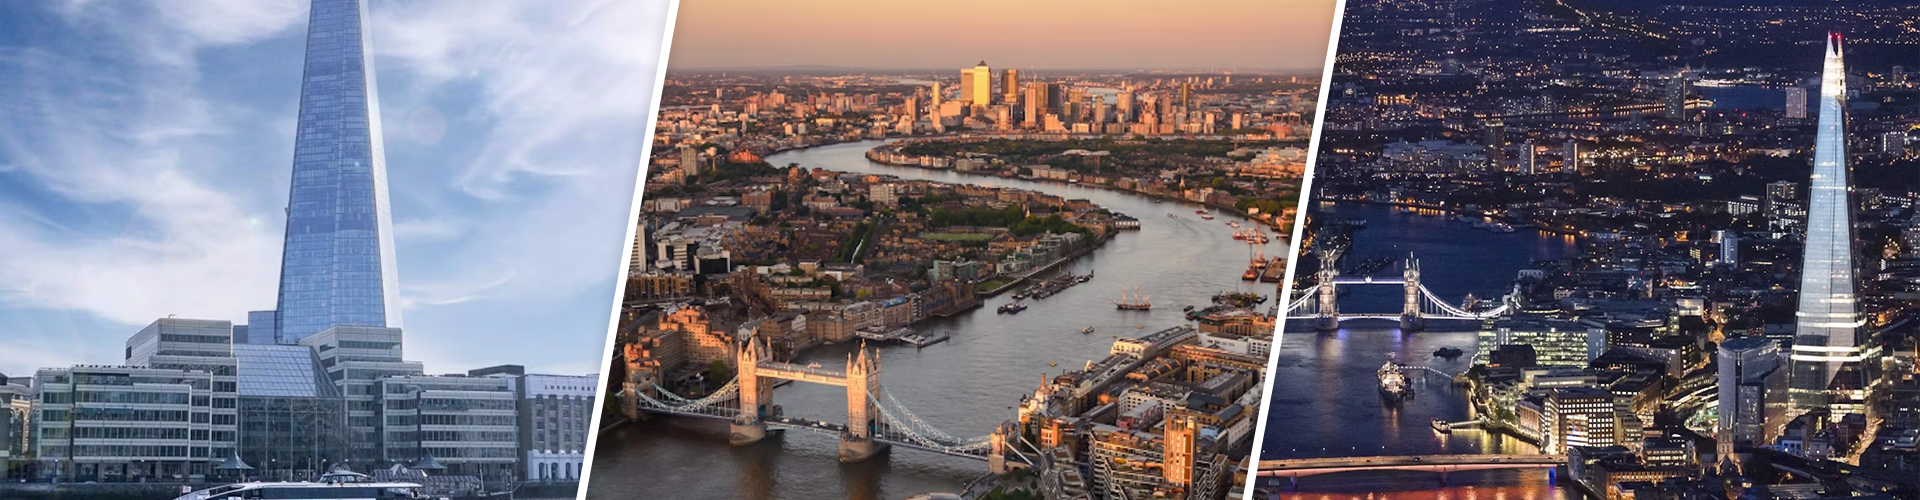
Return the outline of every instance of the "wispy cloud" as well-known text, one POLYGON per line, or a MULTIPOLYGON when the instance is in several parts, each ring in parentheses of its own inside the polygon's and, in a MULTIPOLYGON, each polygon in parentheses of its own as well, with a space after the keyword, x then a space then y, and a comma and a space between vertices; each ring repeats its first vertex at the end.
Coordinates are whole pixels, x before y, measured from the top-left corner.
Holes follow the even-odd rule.
POLYGON ((194 88, 200 72, 169 57, 207 47, 250 40, 287 27, 293 16, 264 14, 268 2, 225 2, 152 9, 136 4, 70 4, 60 11, 78 32, 109 41, 72 53, 21 45, 0 49, 0 62, 11 76, 0 80, 0 95, 7 95, 6 113, 0 115, 0 156, 10 166, 7 175, 40 197, 10 197, 0 217, 0 293, 13 305, 85 311, 114 321, 139 323, 170 313, 229 316, 272 305, 272 281, 256 279, 277 272, 278 237, 256 207, 245 206, 223 192, 218 166, 232 158, 222 148, 233 141, 259 141, 237 117, 249 112, 231 104, 215 105, 194 88), (178 24, 143 22, 155 27, 146 31, 120 29, 142 10, 165 11, 178 24), (253 24, 247 29, 212 29, 210 19, 237 18, 253 24), (76 59, 100 59, 105 64, 74 64, 76 59), (76 231, 69 226, 88 226, 94 231, 76 231))
MULTIPOLYGON (((9 324, 5 351, 28 345, 47 353, 74 353, 77 345, 118 345, 135 326, 169 314, 239 320, 247 310, 272 308, 277 274, 306 0, 70 2, 0 6, 0 123, 0 319, 9 311, 53 311, 119 323, 88 322, 82 329, 9 324), (6 11, 25 9, 54 22, 31 30, 9 29, 6 11)), ((596 370, 640 154, 666 1, 376 1, 372 27, 379 78, 410 352, 441 372, 504 361, 568 371, 596 370)), ((113 360, 38 354, 0 358, 0 371, 113 360)))
POLYGON ((639 161, 659 41, 657 35, 635 33, 663 25, 666 2, 601 1, 534 4, 504 1, 399 4, 377 16, 378 54, 411 77, 403 93, 424 96, 455 88, 476 87, 475 115, 458 118, 488 124, 477 128, 476 154, 443 177, 458 193, 481 201, 490 217, 472 223, 473 238, 486 243, 453 250, 448 257, 480 268, 515 268, 515 284, 502 292, 537 294, 566 293, 611 282, 639 161))

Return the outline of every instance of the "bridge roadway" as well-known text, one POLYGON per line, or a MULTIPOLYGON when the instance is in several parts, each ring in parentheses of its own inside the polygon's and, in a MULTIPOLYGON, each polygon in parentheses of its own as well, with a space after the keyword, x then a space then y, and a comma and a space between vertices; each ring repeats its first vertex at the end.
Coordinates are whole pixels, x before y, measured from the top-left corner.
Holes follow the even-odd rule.
POLYGON ((757 366, 756 371, 759 377, 790 380, 844 387, 849 383, 847 373, 841 370, 826 369, 815 365, 802 366, 790 363, 770 361, 760 361, 757 366))
MULTIPOLYGON (((764 420, 766 427, 780 429, 793 429, 814 432, 838 437, 848 430, 845 425, 802 418, 784 417, 775 417, 764 420)), ((986 460, 987 456, 962 453, 928 447, 911 440, 899 439, 884 434, 875 437, 875 441, 897 446, 949 456, 979 460, 986 460)), ((733 422, 734 417, 726 415, 647 408, 646 412, 733 422)))
POLYGON ((1447 455, 1387 456, 1342 457, 1266 460, 1260 461, 1257 475, 1263 477, 1283 477, 1296 478, 1325 474, 1365 471, 1421 471, 1442 473, 1481 470, 1529 468, 1551 468, 1567 463, 1566 455, 1507 455, 1485 454, 1452 454, 1447 455))

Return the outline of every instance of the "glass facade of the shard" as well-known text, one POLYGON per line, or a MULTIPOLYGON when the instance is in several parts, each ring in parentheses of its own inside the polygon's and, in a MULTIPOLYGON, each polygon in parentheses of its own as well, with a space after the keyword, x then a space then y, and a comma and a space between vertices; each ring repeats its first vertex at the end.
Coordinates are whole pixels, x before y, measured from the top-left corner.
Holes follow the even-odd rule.
POLYGON ((400 327, 394 254, 374 71, 368 58, 369 38, 364 26, 368 9, 362 0, 313 0, 311 10, 297 127, 278 302, 278 343, 288 344, 332 326, 400 327))
POLYGON ((1814 152, 1814 163, 1809 188, 1808 213, 1794 344, 1791 351, 1792 370, 1789 388, 1796 409, 1824 408, 1829 404, 1829 388, 1845 363, 1860 361, 1858 336, 1863 322, 1856 307, 1852 212, 1846 144, 1846 74, 1838 36, 1828 39, 1819 103, 1818 127, 1814 152))

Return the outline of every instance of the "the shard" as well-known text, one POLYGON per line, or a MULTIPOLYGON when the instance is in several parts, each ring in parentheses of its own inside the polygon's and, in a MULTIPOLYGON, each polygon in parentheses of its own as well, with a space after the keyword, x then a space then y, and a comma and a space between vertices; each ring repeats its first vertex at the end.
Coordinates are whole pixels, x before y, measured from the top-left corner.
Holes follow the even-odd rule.
POLYGON ((1860 362, 1859 334, 1864 319, 1857 313, 1849 171, 1845 140, 1846 77, 1840 37, 1834 33, 1827 41, 1819 102, 1818 125, 1809 190, 1808 214, 1794 342, 1791 352, 1791 375, 1789 389, 1795 408, 1804 410, 1828 407, 1831 394, 1829 390, 1844 364, 1860 362))
POLYGON ((363 0, 312 0, 307 37, 279 291, 275 338, 285 345, 333 326, 400 327, 396 272, 375 75, 369 59, 368 9, 363 0))

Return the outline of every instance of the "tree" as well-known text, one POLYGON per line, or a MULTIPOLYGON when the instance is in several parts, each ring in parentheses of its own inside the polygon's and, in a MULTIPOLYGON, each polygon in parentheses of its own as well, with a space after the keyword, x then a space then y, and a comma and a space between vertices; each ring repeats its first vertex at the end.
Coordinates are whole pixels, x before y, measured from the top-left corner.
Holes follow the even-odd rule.
POLYGON ((722 360, 717 359, 711 361, 707 367, 706 374, 709 384, 721 384, 734 378, 734 375, 730 367, 722 360))

